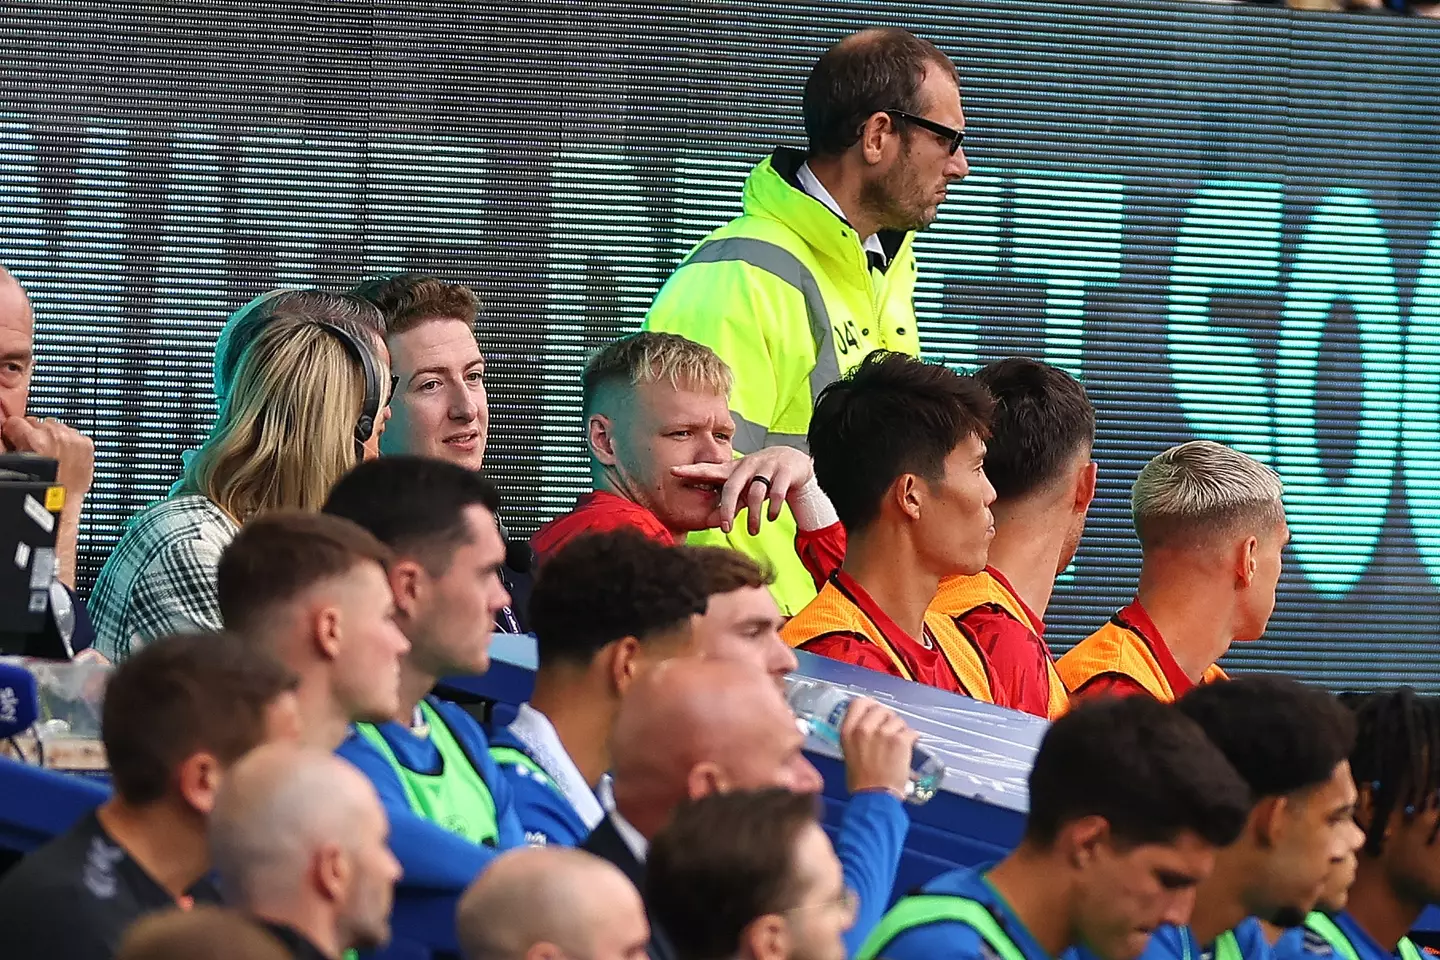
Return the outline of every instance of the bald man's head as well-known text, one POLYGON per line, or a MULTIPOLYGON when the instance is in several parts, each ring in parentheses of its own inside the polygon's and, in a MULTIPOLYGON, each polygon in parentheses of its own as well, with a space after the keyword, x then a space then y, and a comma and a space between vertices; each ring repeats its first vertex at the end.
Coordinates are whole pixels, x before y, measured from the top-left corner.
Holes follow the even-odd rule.
POLYGON ((400 875, 399 865, 387 847, 388 823, 372 784, 350 764, 324 751, 285 743, 257 748, 235 765, 225 779, 209 823, 212 861, 228 900, 269 921, 295 924, 298 917, 326 916, 326 930, 302 930, 318 945, 337 944, 339 950, 377 947, 388 940, 393 888, 400 875))
POLYGON ((26 412, 33 361, 33 312, 29 300, 20 284, 4 267, 0 265, 0 424, 8 417, 23 417, 26 412))
POLYGON ((639 960, 645 956, 650 932, 640 896, 628 879, 612 864, 583 851, 561 848, 521 848, 504 854, 487 868, 464 894, 457 908, 457 935, 465 960, 548 960, 567 956, 603 960, 639 960))
POLYGON ((801 792, 819 792, 822 778, 802 753, 804 738, 772 678, 753 664, 694 657, 669 660, 639 678, 622 705, 611 742, 615 798, 621 813, 648 837, 660 829, 677 803, 719 791, 779 787, 801 792))

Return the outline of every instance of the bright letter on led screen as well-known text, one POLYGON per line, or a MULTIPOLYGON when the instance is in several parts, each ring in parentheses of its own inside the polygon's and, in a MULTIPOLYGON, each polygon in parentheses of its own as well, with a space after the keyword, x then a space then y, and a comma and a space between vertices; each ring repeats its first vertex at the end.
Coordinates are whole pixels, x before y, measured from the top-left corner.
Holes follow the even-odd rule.
POLYGON ((927 230, 917 233, 913 241, 917 266, 914 294, 914 305, 926 359, 967 368, 979 364, 976 348, 980 326, 987 318, 959 314, 946 308, 947 291, 954 285, 994 279, 1000 270, 1003 185, 997 171, 974 168, 965 180, 950 186, 946 202, 941 206, 936 220, 927 230))
POLYGON ((1337 188, 1316 209, 1307 226, 1292 272, 1277 350, 1274 430, 1275 466, 1285 480, 1294 551, 1311 585, 1324 595, 1341 596, 1363 576, 1381 533, 1394 474, 1401 402, 1403 359, 1396 288, 1390 252, 1378 213, 1361 192, 1337 188), (1341 422, 1322 421, 1317 402, 1322 344, 1325 350, 1359 351, 1364 383, 1326 383, 1324 389, 1341 391, 1330 406, 1348 410, 1341 422), (1360 344, 1324 339, 1327 320, 1340 299, 1348 300, 1356 315, 1360 344), (1322 445, 1341 454, 1328 472, 1322 461, 1322 445))
POLYGON ((1080 378, 1087 287, 1118 282, 1120 276, 1123 194, 1121 178, 1090 175, 1083 178, 1019 177, 1014 180, 1014 269, 1019 276, 1035 275, 1046 285, 1046 339, 1043 359, 1080 378))
POLYGON ((22 265, 21 258, 33 257, 43 243, 44 230, 39 197, 39 179, 35 164, 35 149, 28 124, 19 117, 0 113, 0 199, 0 237, 5 237, 7 265, 16 269, 22 265))
POLYGON ((1431 232, 1429 245, 1417 283, 1406 341, 1406 393, 1403 431, 1407 501, 1417 547, 1432 579, 1440 584, 1440 221, 1431 232))
POLYGON ((1272 458, 1270 408, 1267 380, 1249 334, 1216 321, 1211 314, 1211 299, 1219 292, 1256 295, 1277 289, 1279 282, 1283 197, 1279 184, 1214 182, 1201 188, 1181 225, 1172 263, 1168 331, 1172 375, 1180 404, 1196 436, 1225 443, 1267 462, 1272 458))

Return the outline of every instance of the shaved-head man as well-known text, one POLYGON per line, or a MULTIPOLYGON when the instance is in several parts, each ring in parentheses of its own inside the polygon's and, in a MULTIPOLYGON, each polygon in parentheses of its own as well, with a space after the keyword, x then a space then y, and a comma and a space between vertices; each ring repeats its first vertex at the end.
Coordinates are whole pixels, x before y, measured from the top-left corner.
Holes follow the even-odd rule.
POLYGON ((818 792, 824 784, 819 773, 803 753, 804 738, 774 684, 748 664, 687 658, 663 663, 652 678, 636 686, 640 699, 631 710, 622 708, 613 739, 614 792, 617 809, 647 839, 660 831, 679 802, 722 791, 778 786, 805 793, 818 792))
MULTIPOLYGON (((622 704, 612 739, 612 765, 615 808, 585 842, 584 848, 614 862, 642 890, 649 840, 664 827, 678 804, 715 793, 778 787, 800 793, 818 794, 824 783, 803 752, 804 738, 773 679, 754 663, 689 657, 663 662, 637 680, 622 704)), ((885 910, 909 821, 899 796, 909 776, 910 751, 916 735, 903 729, 903 720, 874 701, 861 698, 851 705, 842 724, 842 742, 874 754, 846 766, 852 796, 837 841, 847 882, 860 896, 859 918, 845 940, 853 952, 885 910), (886 735, 864 736, 872 728, 886 735)), ((664 943, 663 930, 654 941, 664 943)))
POLYGON ((649 927, 639 894, 629 880, 615 866, 589 853, 557 847, 520 849, 504 854, 475 881, 460 901, 457 912, 457 936, 465 960, 562 960, 567 957, 583 957, 589 960, 638 960, 646 956, 649 927))
MULTIPOLYGON (((76 430, 52 418, 41 419, 27 415, 29 389, 34 368, 34 317, 32 305, 19 282, 0 264, 0 453, 29 452, 58 461, 56 483, 66 489, 56 536, 55 578, 59 585, 51 589, 52 618, 62 646, 70 646, 70 654, 93 642, 93 631, 83 607, 74 597, 79 522, 83 501, 93 478, 94 442, 76 430)), ((58 655, 47 649, 47 655, 58 655)))
POLYGON ((210 841, 213 863, 227 901, 248 912, 288 945, 296 956, 339 958, 349 949, 371 949, 387 943, 394 887, 402 871, 387 845, 388 823, 373 786, 357 769, 332 754, 311 747, 279 746, 256 750, 237 765, 224 784, 211 819, 210 841))

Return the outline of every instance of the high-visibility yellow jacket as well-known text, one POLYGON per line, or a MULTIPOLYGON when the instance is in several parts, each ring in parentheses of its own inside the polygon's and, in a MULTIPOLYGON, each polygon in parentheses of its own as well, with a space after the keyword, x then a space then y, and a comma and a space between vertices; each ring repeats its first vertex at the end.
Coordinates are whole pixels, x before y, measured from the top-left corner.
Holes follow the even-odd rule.
MULTIPOLYGON (((645 320, 644 329, 679 334, 711 347, 733 369, 735 384, 729 405, 737 425, 735 448, 746 453, 780 443, 804 449, 814 402, 821 390, 878 348, 920 355, 913 300, 916 270, 911 233, 880 233, 889 261, 885 271, 870 268, 860 235, 847 223, 797 186, 796 173, 806 157, 800 151, 780 147, 749 174, 743 191, 743 215, 713 232, 694 249, 660 290, 645 320)), ((778 522, 765 524, 759 537, 749 538, 742 521, 728 538, 714 530, 691 536, 690 542, 729 544, 767 562, 778 574, 773 591, 784 613, 794 615, 816 594, 816 587, 799 562, 793 547, 795 524, 787 511, 778 522)))

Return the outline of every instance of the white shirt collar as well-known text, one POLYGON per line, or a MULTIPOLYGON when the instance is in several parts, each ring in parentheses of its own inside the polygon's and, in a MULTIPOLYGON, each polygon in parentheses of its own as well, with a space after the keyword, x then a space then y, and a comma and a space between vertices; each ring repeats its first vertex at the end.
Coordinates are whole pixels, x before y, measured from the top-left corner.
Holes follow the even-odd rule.
POLYGON ((635 857, 638 862, 645 863, 648 852, 648 842, 638 830, 615 809, 609 814, 619 835, 635 857))
MULTIPOLYGON (((833 196, 815 175, 806 162, 801 165, 797 172, 797 178, 805 193, 822 203, 840 218, 848 223, 845 214, 833 196)), ((862 241, 862 248, 868 252, 874 252, 885 258, 883 246, 877 234, 871 234, 862 241)))
POLYGON ((615 804, 612 778, 608 773, 602 780, 598 788, 599 800, 614 824, 617 832, 639 862, 645 862, 648 851, 648 842, 633 825, 620 814, 615 804))
POLYGON ((616 808, 613 790, 613 775, 607 772, 602 778, 596 792, 599 800, 604 810, 607 814, 615 812, 616 808))
POLYGON ((561 742, 552 724, 544 714, 525 703, 521 705, 509 730, 525 746, 526 751, 553 781, 587 827, 592 830, 604 819, 605 811, 561 742))

